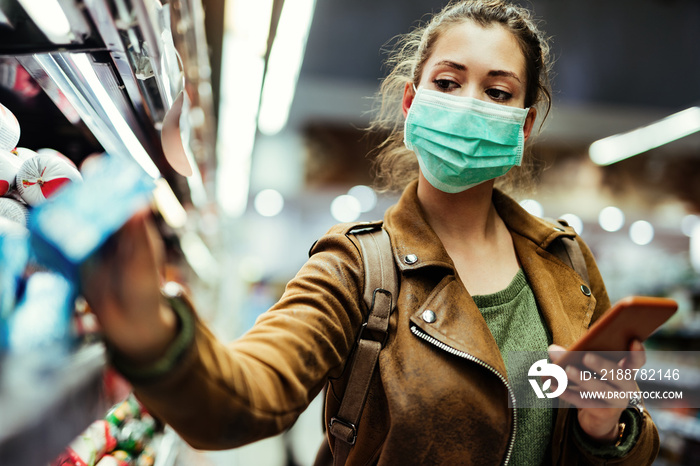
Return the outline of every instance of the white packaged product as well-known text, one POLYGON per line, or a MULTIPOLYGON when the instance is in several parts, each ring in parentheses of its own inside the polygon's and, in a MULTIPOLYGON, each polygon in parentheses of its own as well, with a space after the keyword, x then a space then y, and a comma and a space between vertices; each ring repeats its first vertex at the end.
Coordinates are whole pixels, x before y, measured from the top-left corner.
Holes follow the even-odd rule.
POLYGON ((20 126, 14 114, 2 104, 0 104, 0 149, 9 151, 15 148, 19 140, 20 134, 20 126))
POLYGON ((23 200, 31 206, 39 205, 67 184, 73 182, 81 182, 82 178, 78 170, 69 162, 60 157, 50 154, 39 154, 22 163, 17 175, 17 189, 23 200))
POLYGON ((27 226, 28 210, 21 202, 8 198, 0 198, 0 217, 13 221, 25 227, 27 226))
POLYGON ((16 176, 23 162, 23 160, 14 153, 12 152, 0 149, 0 196, 3 196, 9 193, 15 186, 15 182, 16 176))
MULTIPOLYGON (((19 237, 17 238, 27 237, 28 239, 30 233, 27 227, 23 226, 16 222, 7 218, 0 216, 0 238, 13 237, 19 237)), ((0 301, 4 298, 0 297, 0 301)))
POLYGON ((41 148, 36 151, 35 155, 38 154, 44 154, 56 156, 61 158, 76 168, 78 168, 77 167, 74 162, 62 153, 54 149, 48 148, 41 148))
POLYGON ((36 152, 30 149, 22 147, 18 147, 10 152, 14 154, 19 157, 19 159, 23 162, 39 154, 36 152))

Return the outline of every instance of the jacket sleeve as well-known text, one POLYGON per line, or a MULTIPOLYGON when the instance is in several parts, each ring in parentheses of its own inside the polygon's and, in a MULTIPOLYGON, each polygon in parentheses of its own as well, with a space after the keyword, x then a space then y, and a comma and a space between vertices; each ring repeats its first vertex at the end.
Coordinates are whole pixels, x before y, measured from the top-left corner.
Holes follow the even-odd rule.
MULTIPOLYGON (((633 413, 636 417, 635 424, 638 428, 630 435, 636 435, 636 439, 625 438, 626 443, 633 445, 624 456, 617 457, 610 455, 595 456, 581 436, 585 434, 581 431, 577 421, 577 408, 560 408, 558 422, 565 422, 564 435, 561 444, 561 455, 556 463, 563 465, 615 465, 626 466, 651 465, 659 452, 659 437, 657 429, 646 409, 643 413, 633 413)), ((590 285, 593 295, 596 299, 596 306, 591 321, 592 325, 611 305, 603 280, 592 253, 588 247, 578 236, 577 240, 583 251, 589 275, 590 285)))
POLYGON ((254 327, 239 339, 227 345, 219 341, 194 312, 190 314, 193 331, 191 340, 173 368, 166 373, 153 376, 129 376, 129 370, 122 370, 132 383, 136 395, 152 413, 170 425, 193 447, 201 449, 225 449, 239 446, 280 433, 291 425, 323 387, 328 377, 340 375, 363 319, 360 298, 364 281, 362 262, 357 246, 342 231, 331 231, 314 246, 311 258, 288 284, 280 301, 258 319, 254 327))

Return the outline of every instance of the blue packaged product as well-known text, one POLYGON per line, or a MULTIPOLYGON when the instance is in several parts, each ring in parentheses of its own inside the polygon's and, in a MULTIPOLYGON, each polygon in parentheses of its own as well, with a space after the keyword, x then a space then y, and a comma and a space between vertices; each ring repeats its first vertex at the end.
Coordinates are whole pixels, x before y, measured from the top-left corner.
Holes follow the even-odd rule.
POLYGON ((30 254, 29 249, 29 240, 27 234, 2 234, 0 237, 0 351, 8 349, 9 325, 9 321, 15 307, 17 297, 28 262, 30 254))
POLYGON ((70 326, 72 314, 77 293, 74 285, 60 274, 49 272, 35 272, 27 278, 24 291, 14 311, 7 321, 8 336, 7 341, 9 351, 16 353, 24 353, 52 345, 69 343, 71 338, 70 326))
POLYGON ((70 278, 74 278, 79 265, 95 251, 135 213, 150 202, 152 190, 155 186, 154 180, 144 172, 142 168, 131 159, 120 156, 105 155, 91 164, 90 171, 84 175, 84 182, 70 185, 33 211, 28 225, 31 232, 31 243, 38 261, 49 268, 59 271, 70 278))

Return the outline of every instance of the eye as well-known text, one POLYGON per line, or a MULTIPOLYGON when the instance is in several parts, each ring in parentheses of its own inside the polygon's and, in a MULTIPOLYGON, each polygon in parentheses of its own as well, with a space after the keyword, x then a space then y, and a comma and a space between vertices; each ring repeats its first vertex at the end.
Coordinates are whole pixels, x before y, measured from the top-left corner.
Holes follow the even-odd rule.
POLYGON ((443 91, 448 92, 461 87, 458 83, 448 79, 436 79, 432 81, 438 89, 443 91))
POLYGON ((504 102, 509 100, 512 98, 512 94, 506 91, 496 88, 486 89, 486 94, 494 100, 497 101, 504 102))

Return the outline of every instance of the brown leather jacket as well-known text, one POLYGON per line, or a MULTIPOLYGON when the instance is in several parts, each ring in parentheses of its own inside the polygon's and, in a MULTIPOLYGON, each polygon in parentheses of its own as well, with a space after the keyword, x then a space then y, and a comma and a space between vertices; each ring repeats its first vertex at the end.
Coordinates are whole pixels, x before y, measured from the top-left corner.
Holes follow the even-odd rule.
MULTIPOLYGON (((482 316, 455 272, 453 263, 423 216, 413 184, 386 214, 384 224, 391 237, 401 283, 397 310, 392 315, 389 340, 380 357, 358 430, 357 442, 350 454, 347 464, 460 464, 497 465, 506 462, 513 425, 513 410, 508 407, 509 394, 504 381, 506 370, 498 348, 482 316), (428 324, 420 317, 425 309, 433 309, 438 319, 428 324), (412 253, 418 261, 405 260, 412 253)), ((134 380, 136 393, 149 409, 173 426, 192 446, 203 449, 219 449, 236 447, 278 433, 289 427, 330 378, 328 408, 335 409, 345 384, 344 366, 364 317, 362 298, 364 272, 356 238, 346 234, 351 225, 336 225, 313 246, 311 258, 288 285, 282 298, 244 337, 228 345, 219 342, 196 316, 194 337, 175 368, 162 377, 134 380)), ((546 249, 560 235, 575 235, 571 229, 561 230, 526 213, 515 201, 496 191, 493 202, 512 234, 515 249, 555 343, 568 347, 611 305, 590 250, 581 242, 589 271, 592 295, 581 292, 582 279, 546 249)), ((551 445, 551 464, 650 464, 659 447, 657 430, 647 414, 642 416, 640 439, 626 457, 612 460, 595 459, 579 446, 573 435, 574 409, 558 409, 551 445)))

